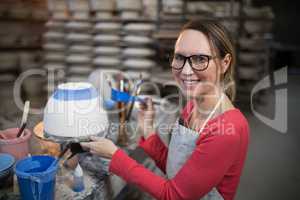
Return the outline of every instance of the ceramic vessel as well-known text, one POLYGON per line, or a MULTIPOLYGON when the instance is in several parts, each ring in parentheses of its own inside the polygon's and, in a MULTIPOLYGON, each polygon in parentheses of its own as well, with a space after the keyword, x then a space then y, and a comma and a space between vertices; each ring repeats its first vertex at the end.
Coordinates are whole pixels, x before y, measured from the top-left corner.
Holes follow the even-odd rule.
POLYGON ((47 135, 61 137, 66 138, 70 138, 85 137, 91 135, 98 135, 104 132, 108 125, 108 120, 106 111, 101 107, 100 102, 100 97, 98 93, 94 87, 90 83, 82 82, 69 82, 58 86, 54 93, 49 99, 45 108, 43 121, 44 125, 44 133, 47 135))

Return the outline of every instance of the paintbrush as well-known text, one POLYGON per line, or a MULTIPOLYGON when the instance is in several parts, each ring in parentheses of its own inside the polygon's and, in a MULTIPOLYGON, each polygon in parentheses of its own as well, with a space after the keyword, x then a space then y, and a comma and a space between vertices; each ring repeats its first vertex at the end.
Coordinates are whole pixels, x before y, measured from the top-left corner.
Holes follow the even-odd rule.
POLYGON ((65 147, 60 153, 57 159, 55 159, 47 169, 47 170, 57 165, 59 162, 63 157, 67 151, 69 148, 70 150, 70 144, 68 143, 65 147))
MULTIPOLYGON (((123 102, 118 102, 118 108, 120 112, 119 113, 119 134, 117 143, 123 146, 126 146, 127 142, 126 127, 125 123, 126 121, 126 104, 123 102)), ((122 75, 119 75, 119 87, 121 92, 125 92, 125 86, 124 79, 122 75)))
MULTIPOLYGON (((142 77, 142 73, 140 73, 139 79, 134 87, 133 92, 133 96, 134 96, 138 95, 140 86, 143 82, 142 77)), ((135 102, 135 98, 133 98, 132 102, 130 104, 129 110, 128 110, 126 118, 126 121, 129 121, 131 116, 132 112, 135 102)))
POLYGON ((21 124, 21 126, 17 134, 17 137, 21 137, 25 128, 27 124, 27 120, 30 106, 30 102, 28 101, 26 101, 24 107, 22 119, 21 124))

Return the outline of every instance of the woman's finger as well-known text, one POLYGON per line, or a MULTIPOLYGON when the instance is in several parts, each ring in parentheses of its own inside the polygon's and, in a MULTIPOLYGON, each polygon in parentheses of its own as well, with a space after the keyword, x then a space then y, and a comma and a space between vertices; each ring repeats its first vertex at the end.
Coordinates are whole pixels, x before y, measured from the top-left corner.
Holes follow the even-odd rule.
POLYGON ((153 109, 153 103, 151 98, 147 98, 146 101, 147 105, 147 109, 148 111, 152 111, 153 109))
POLYGON ((90 150, 90 153, 93 154, 97 154, 99 153, 93 150, 90 150))
POLYGON ((102 141, 103 139, 103 138, 95 136, 90 136, 90 139, 93 141, 97 142, 98 141, 102 141))

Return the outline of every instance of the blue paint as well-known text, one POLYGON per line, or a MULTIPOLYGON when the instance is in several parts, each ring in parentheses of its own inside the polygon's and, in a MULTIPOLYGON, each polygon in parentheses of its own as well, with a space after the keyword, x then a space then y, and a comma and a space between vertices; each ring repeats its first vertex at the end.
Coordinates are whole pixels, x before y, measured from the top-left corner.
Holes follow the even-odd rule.
POLYGON ((122 92, 112 88, 111 93, 111 98, 113 101, 120 102, 129 103, 127 102, 135 101, 146 102, 143 99, 135 96, 131 96, 130 94, 126 92, 122 92))
POLYGON ((95 88, 91 87, 91 88, 78 89, 74 90, 62 89, 58 89, 54 92, 53 97, 54 99, 66 101, 79 100, 87 100, 95 98, 99 97, 98 96, 98 94, 95 88))
POLYGON ((114 101, 110 99, 106 99, 106 101, 105 99, 103 105, 106 109, 110 110, 113 109, 116 105, 116 101, 114 101))

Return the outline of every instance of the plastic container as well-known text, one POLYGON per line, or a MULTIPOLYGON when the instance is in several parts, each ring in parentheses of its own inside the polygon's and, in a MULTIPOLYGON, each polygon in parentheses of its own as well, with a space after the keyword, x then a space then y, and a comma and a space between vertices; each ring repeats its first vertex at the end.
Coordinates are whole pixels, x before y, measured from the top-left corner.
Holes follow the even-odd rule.
POLYGON ((19 160, 27 156, 29 152, 29 138, 30 140, 32 134, 30 130, 26 129, 25 129, 23 134, 22 136, 18 138, 16 137, 18 132, 19 128, 12 128, 1 131, 0 132, 0 136, 1 134, 0 141, 0 153, 7 153, 12 155, 17 160, 19 160))
POLYGON ((82 169, 79 164, 78 164, 74 171, 73 178, 73 185, 72 190, 75 192, 81 192, 85 189, 83 177, 83 173, 82 169))
POLYGON ((33 157, 28 157, 21 160, 16 163, 15 171, 18 181, 21 197, 22 199, 31 200, 55 200, 55 187, 56 179, 57 165, 51 166, 51 165, 55 160, 55 158, 50 156, 31 156, 33 157))
POLYGON ((15 162, 15 158, 12 155, 8 154, 0 153, 0 189, 10 188, 12 186, 13 182, 13 167, 15 162))

